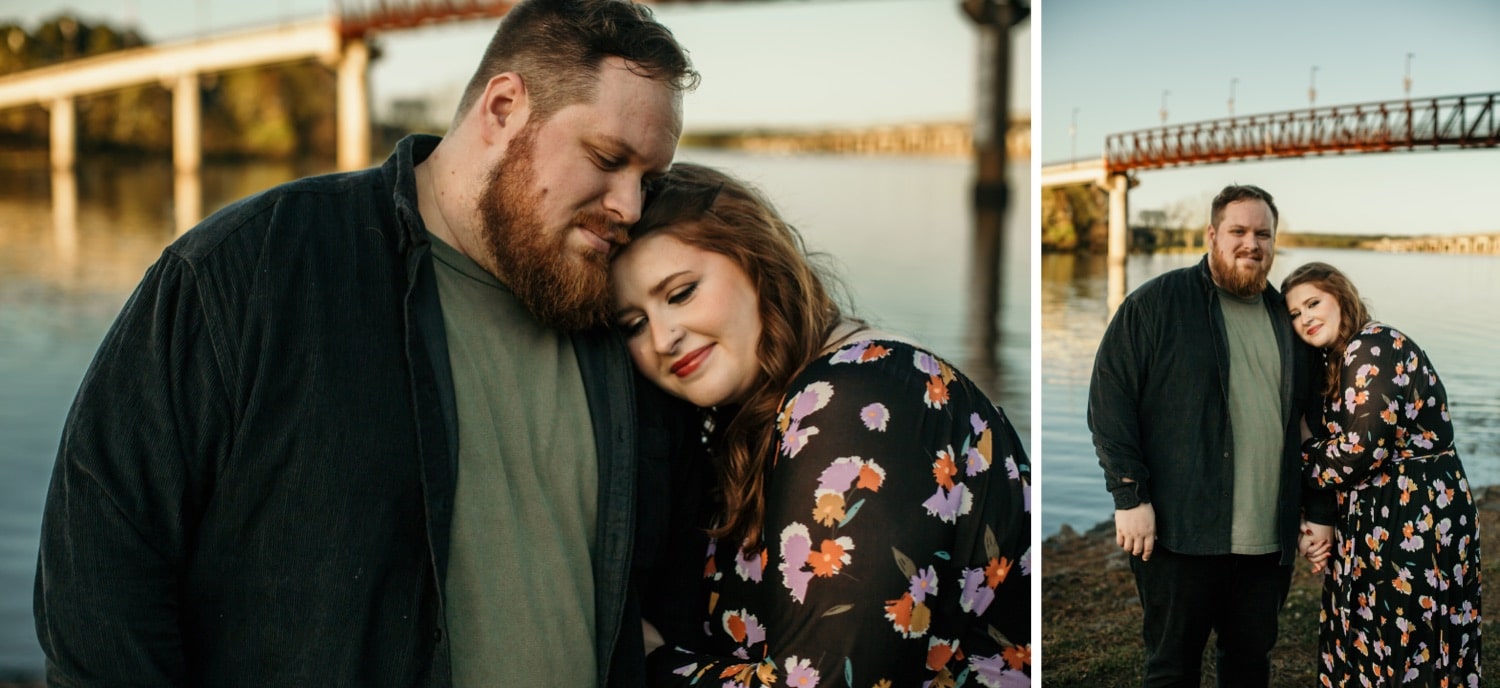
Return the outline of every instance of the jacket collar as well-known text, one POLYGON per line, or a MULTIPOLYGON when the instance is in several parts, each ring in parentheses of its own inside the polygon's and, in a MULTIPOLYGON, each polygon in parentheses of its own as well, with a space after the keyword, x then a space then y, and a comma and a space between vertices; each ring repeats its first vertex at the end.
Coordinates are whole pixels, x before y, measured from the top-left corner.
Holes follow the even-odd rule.
POLYGON ((399 227, 397 247, 404 254, 415 246, 426 245, 430 240, 419 210, 415 166, 425 160, 441 141, 440 137, 422 134, 413 134, 405 137, 398 142, 394 151, 382 166, 381 172, 387 186, 391 189, 399 227))

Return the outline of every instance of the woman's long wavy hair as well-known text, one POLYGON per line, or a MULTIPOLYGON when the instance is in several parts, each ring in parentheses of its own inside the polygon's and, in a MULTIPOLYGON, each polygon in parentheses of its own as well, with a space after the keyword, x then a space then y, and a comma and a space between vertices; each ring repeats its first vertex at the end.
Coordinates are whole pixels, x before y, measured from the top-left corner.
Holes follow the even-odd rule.
POLYGON ((1340 385, 1342 353, 1354 335, 1373 319, 1366 304, 1351 281, 1337 268, 1322 262, 1311 262, 1294 269, 1281 283, 1281 293, 1285 296, 1290 289, 1298 285, 1307 284, 1331 295, 1338 303, 1340 314, 1340 323, 1334 340, 1325 351, 1326 367, 1322 395, 1330 398, 1336 395, 1340 385))
POLYGON ((728 257, 746 273, 758 296, 761 331, 758 347, 760 375, 736 409, 721 409, 731 414, 727 423, 720 421, 711 446, 723 512, 721 521, 708 534, 729 543, 742 543, 747 553, 760 550, 765 506, 765 463, 777 451, 772 442, 782 399, 794 376, 823 350, 828 338, 844 319, 838 284, 821 264, 826 257, 808 253, 800 235, 758 191, 743 182, 710 167, 679 162, 650 188, 641 220, 631 230, 632 239, 655 233, 667 234, 688 245, 728 257))

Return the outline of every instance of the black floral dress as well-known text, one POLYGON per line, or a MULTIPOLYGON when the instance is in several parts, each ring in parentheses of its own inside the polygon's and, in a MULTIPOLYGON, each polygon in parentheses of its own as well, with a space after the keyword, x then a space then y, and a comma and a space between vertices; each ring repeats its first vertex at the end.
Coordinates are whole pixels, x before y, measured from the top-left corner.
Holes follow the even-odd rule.
POLYGON ((795 379, 784 399, 776 430, 777 454, 767 465, 764 549, 750 555, 723 542, 710 543, 698 605, 706 612, 699 636, 655 652, 648 661, 651 685, 735 687, 1018 686, 1030 685, 1030 517, 1028 460, 1011 424, 975 386, 945 362, 923 350, 890 340, 853 343, 815 361, 795 379))
POLYGON ((1339 510, 1330 576, 1325 580, 1319 635, 1320 679, 1323 686, 1479 686, 1480 677, 1480 548, 1476 511, 1457 451, 1444 387, 1425 353, 1397 329, 1371 322, 1348 343, 1343 355, 1339 397, 1324 402, 1323 424, 1303 446, 1304 460, 1314 485, 1337 490, 1339 510))

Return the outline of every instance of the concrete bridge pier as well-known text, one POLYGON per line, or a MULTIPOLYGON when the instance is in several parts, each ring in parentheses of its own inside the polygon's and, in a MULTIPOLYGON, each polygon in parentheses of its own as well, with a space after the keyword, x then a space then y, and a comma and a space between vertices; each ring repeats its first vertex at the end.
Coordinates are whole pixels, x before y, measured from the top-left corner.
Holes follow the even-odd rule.
POLYGON ((76 105, 74 96, 66 95, 52 99, 48 105, 51 121, 50 135, 51 141, 50 152, 51 166, 54 171, 73 171, 76 161, 76 105))
POLYGON ((355 170, 367 167, 370 163, 371 130, 367 75, 369 60, 369 50, 365 39, 357 38, 345 42, 337 64, 337 161, 339 170, 355 170))
POLYGON ((1106 188, 1109 200, 1108 245, 1108 260, 1111 265, 1124 264, 1129 246, 1128 213, 1128 191, 1132 184, 1127 174, 1115 174, 1108 177, 1106 188))
POLYGON ((173 106, 173 153, 174 169, 177 174, 195 174, 200 170, 202 156, 201 129, 201 96, 199 76, 195 71, 173 76, 166 85, 172 92, 173 106))

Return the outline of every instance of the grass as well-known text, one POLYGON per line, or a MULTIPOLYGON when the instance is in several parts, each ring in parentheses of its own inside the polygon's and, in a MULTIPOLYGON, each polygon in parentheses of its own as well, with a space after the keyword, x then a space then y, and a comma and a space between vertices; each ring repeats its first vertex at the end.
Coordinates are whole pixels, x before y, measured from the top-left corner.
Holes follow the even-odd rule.
MULTIPOLYGON (((1082 535, 1068 528, 1046 540, 1042 554, 1042 596, 1041 685, 1051 688, 1135 688, 1140 685, 1143 660, 1140 605, 1126 557, 1114 543, 1112 522, 1102 523, 1082 535)), ((1280 621, 1280 634, 1272 655, 1272 688, 1305 688, 1318 685, 1316 655, 1321 576, 1313 576, 1304 561, 1298 564, 1280 621)), ((1481 635, 1489 639, 1482 651, 1481 666, 1495 668, 1500 660, 1500 622, 1494 621, 1500 609, 1494 586, 1485 586, 1483 608, 1486 612, 1481 635)), ((1474 490, 1479 506, 1481 536, 1500 532, 1500 486, 1491 498, 1488 487, 1474 490)), ((1482 571, 1500 573, 1500 542, 1482 540, 1482 571)), ((1205 653, 1205 685, 1214 685, 1212 638, 1205 653)))

